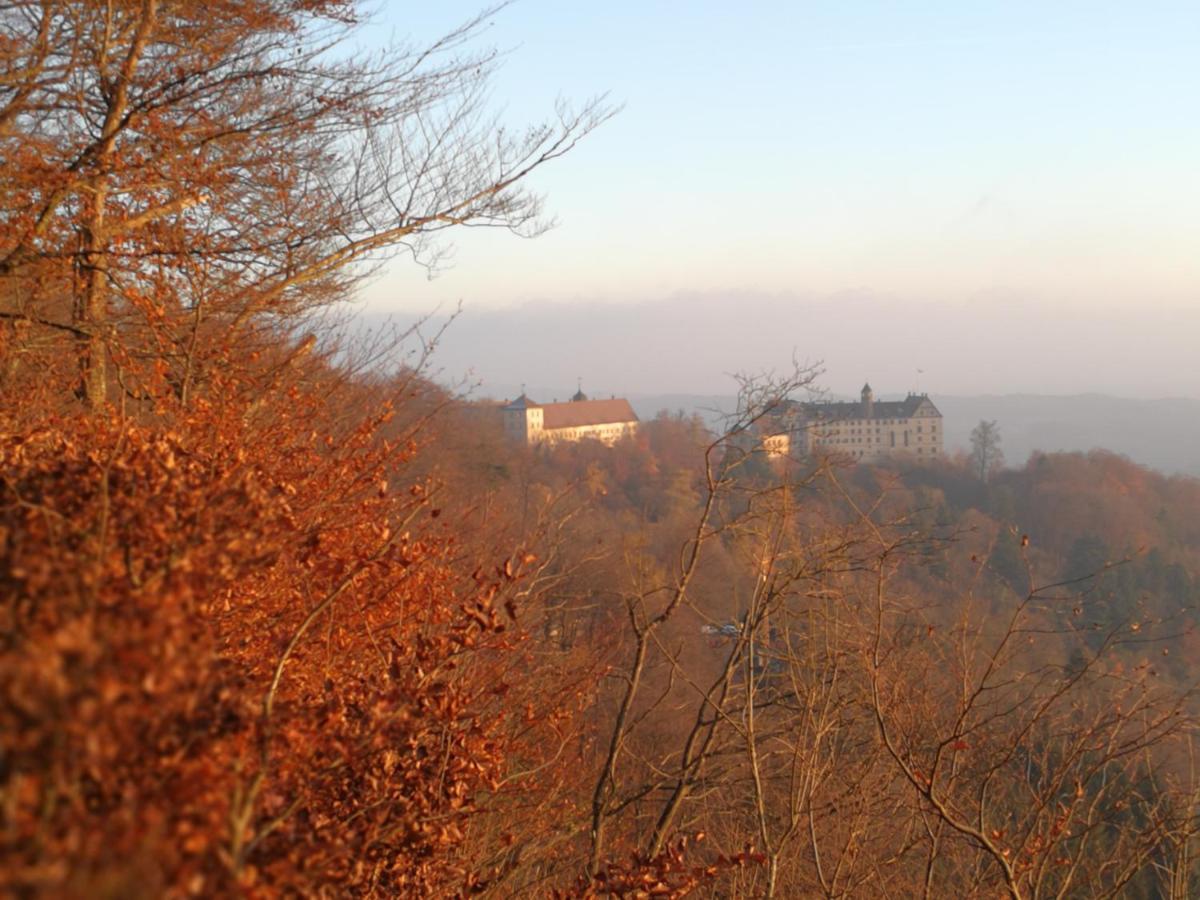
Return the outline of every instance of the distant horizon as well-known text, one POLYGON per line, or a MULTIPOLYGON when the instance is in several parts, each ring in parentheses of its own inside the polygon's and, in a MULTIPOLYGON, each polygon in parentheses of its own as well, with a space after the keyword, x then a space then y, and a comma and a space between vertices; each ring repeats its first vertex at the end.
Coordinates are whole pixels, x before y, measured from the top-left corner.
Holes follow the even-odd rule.
MULTIPOLYGON (((490 385, 549 384, 574 385, 579 377, 600 392, 726 394, 732 391, 732 373, 789 372, 794 361, 821 365, 817 386, 830 393, 854 396, 867 380, 880 393, 903 394, 910 390, 933 394, 1071 396, 1091 394, 1141 399, 1200 398, 1200 367, 1188 365, 1200 327, 1200 306, 1151 317, 1137 310, 1099 309, 1080 311, 1004 294, 959 304, 911 303, 864 293, 827 295, 712 291, 672 295, 637 304, 532 302, 501 310, 467 302, 441 338, 432 363, 450 381, 465 379, 490 385)), ((403 326, 420 320, 417 315, 385 315, 362 303, 354 309, 358 328, 371 329, 388 320, 403 326)), ((430 334, 449 319, 444 310, 428 319, 426 330, 430 334)))
MULTIPOLYGON (((493 84, 498 119, 515 131, 554 116, 556 97, 578 105, 604 92, 620 112, 530 180, 556 227, 530 241, 491 229, 455 229, 434 276, 406 255, 384 262, 358 295, 363 316, 411 318, 464 306, 436 361, 454 379, 472 376, 490 383, 573 383, 580 376, 608 392, 710 393, 728 391, 727 372, 785 371, 794 357, 824 363, 823 388, 848 395, 868 379, 882 392, 1200 398, 1200 366, 1190 364, 1200 332, 1200 169, 1200 123, 1182 114, 1200 89, 1200 6, 1167 0, 1144 5, 1016 2, 1000 5, 916 2, 895 6, 858 0, 820 5, 754 0, 738 8, 702 0, 681 10, 620 0, 593 7, 526 0, 488 13, 474 48, 499 52, 493 84)), ((363 50, 384 50, 392 40, 432 40, 479 13, 477 0, 448 0, 410 10, 383 4, 360 36, 363 50)))
MULTIPOLYGON (((1200 404, 1200 397, 1179 395, 1175 396, 1135 396, 1089 391, 1074 393, 955 393, 928 391, 876 391, 872 385, 875 400, 900 400, 912 394, 926 395, 935 400, 939 398, 971 400, 978 399, 1047 399, 1052 400, 1097 399, 1139 403, 1177 402, 1200 404)), ((580 386, 590 399, 603 399, 608 396, 635 398, 675 397, 701 400, 709 398, 735 398, 737 393, 732 390, 726 393, 633 391, 620 394, 599 389, 595 397, 589 392, 586 383, 580 386)), ((551 389, 537 385, 526 385, 524 392, 530 399, 540 403, 568 401, 577 388, 570 385, 551 389)), ((485 393, 486 387, 480 386, 479 390, 462 396, 468 401, 489 400, 504 402, 513 399, 521 394, 521 384, 499 384, 498 389, 485 393)), ((818 401, 846 402, 858 399, 854 394, 826 392, 818 401)), ((450 389, 455 385, 438 381, 440 386, 450 389)))

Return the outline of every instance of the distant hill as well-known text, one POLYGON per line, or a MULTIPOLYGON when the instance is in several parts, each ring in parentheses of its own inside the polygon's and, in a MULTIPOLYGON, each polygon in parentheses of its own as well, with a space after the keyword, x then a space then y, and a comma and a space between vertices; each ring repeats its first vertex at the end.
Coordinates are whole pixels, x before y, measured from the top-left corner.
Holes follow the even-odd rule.
POLYGON ((1200 476, 1200 400, 1188 399, 1137 400, 1094 394, 1063 397, 1028 395, 981 396, 971 397, 935 396, 934 400, 943 414, 947 449, 969 447, 969 433, 981 418, 998 422, 1005 452, 1009 465, 1022 464, 1032 451, 1084 451, 1099 447, 1126 456, 1136 462, 1167 473, 1200 476))
MULTIPOLYGON (((1101 448, 1123 455, 1136 462, 1170 474, 1186 474, 1200 477, 1200 399, 1137 400, 1094 394, 1074 396, 1006 395, 959 396, 933 395, 933 399, 943 414, 947 452, 969 449, 969 433, 981 419, 995 420, 1000 428, 1003 449, 1009 466, 1021 466, 1033 451, 1084 451, 1101 448)), ((651 418, 660 410, 698 412, 711 424, 715 418, 710 409, 730 410, 734 398, 727 396, 668 394, 664 395, 630 395, 630 399, 640 418, 651 418)))

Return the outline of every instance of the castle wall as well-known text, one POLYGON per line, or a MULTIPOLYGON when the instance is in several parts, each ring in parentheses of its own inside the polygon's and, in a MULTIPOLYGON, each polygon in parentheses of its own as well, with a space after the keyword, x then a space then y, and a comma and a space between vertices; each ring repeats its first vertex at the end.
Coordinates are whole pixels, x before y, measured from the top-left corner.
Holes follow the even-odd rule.
POLYGON ((567 403, 535 404, 523 395, 515 403, 503 408, 504 431, 512 438, 528 444, 543 443, 551 444, 585 439, 596 439, 611 446, 621 438, 635 432, 639 423, 628 401, 615 399, 590 401, 585 398, 567 403))
POLYGON ((551 444, 568 441, 577 441, 587 438, 596 439, 610 446, 623 437, 635 433, 638 424, 636 421, 573 426, 542 431, 539 439, 551 444))
POLYGON ((873 462, 900 455, 931 461, 944 455, 944 433, 941 414, 926 400, 920 404, 909 417, 891 417, 885 416, 810 420, 803 431, 807 452, 844 455, 863 462, 873 462))

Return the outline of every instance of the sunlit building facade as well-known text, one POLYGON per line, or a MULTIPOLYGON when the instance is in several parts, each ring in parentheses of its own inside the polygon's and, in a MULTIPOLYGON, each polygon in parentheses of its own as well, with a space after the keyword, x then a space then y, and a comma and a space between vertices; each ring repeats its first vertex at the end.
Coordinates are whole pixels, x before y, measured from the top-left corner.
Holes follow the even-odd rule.
POLYGON ((863 462, 875 462, 890 458, 905 457, 923 461, 933 461, 944 455, 944 434, 941 414, 926 394, 911 393, 901 401, 876 401, 868 383, 862 389, 860 402, 794 403, 775 424, 774 432, 763 439, 763 447, 769 456, 782 456, 798 451, 808 455, 836 455, 863 462))
POLYGON ((588 439, 598 440, 610 446, 623 437, 636 431, 639 421, 627 399, 590 400, 580 389, 569 402, 536 403, 524 394, 502 408, 505 432, 511 437, 527 444, 551 444, 588 439))

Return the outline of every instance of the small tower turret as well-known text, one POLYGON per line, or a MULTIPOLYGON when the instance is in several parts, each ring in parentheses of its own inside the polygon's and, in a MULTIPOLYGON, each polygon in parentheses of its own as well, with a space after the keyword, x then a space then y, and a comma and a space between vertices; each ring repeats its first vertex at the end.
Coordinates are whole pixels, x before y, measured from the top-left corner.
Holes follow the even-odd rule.
POLYGON ((861 395, 862 405, 862 410, 863 418, 869 419, 873 417, 873 401, 874 403, 873 393, 869 383, 866 383, 862 389, 861 395))

